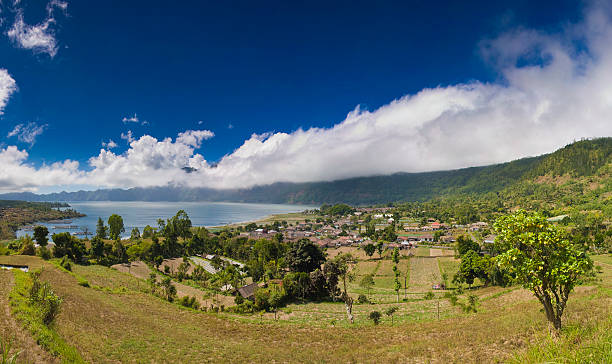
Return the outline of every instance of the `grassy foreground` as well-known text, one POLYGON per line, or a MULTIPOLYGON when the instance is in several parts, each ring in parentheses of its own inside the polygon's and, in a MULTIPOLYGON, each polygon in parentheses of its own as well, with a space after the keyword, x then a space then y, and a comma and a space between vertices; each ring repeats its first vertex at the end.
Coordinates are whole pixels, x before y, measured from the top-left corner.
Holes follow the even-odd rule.
POLYGON ((602 362, 609 362, 612 352, 610 310, 612 306, 612 266, 606 256, 595 257, 602 270, 599 281, 578 288, 570 298, 566 313, 564 334, 560 340, 552 341, 547 334, 547 326, 539 304, 530 293, 520 289, 484 288, 477 292, 481 299, 478 314, 465 314, 441 300, 443 314, 439 321, 432 315, 419 315, 419 311, 428 311, 436 301, 402 302, 393 326, 386 317, 381 325, 375 326, 365 319, 365 313, 376 306, 363 306, 354 328, 344 323, 343 306, 334 303, 292 305, 291 317, 307 311, 323 310, 328 320, 317 314, 297 320, 274 320, 269 317, 206 313, 183 308, 150 295, 143 290, 143 282, 127 274, 98 266, 76 267, 78 274, 102 289, 80 286, 76 278, 35 257, 12 256, 0 258, 0 263, 27 264, 34 268, 45 266, 40 279, 50 282, 53 288, 64 300, 62 310, 55 323, 54 330, 68 346, 76 348, 85 361, 98 363, 121 362, 373 362, 602 362))

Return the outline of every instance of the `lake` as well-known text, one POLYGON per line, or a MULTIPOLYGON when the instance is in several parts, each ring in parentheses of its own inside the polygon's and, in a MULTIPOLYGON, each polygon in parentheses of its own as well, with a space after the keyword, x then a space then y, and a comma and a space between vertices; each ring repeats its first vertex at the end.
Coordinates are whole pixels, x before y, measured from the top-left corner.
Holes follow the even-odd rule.
MULTIPOLYGON (((129 237, 133 227, 138 227, 141 232, 146 225, 157 227, 157 218, 167 219, 175 215, 179 209, 185 210, 192 222, 192 226, 215 226, 255 220, 274 214, 298 212, 319 207, 315 206, 274 204, 231 203, 203 202, 134 202, 96 201, 94 202, 69 202, 70 207, 88 216, 73 219, 68 222, 41 223, 49 228, 50 234, 68 231, 72 233, 81 232, 86 226, 90 232, 95 233, 98 217, 102 218, 107 226, 108 217, 112 214, 117 214, 123 217, 125 232, 121 237, 129 237), (74 227, 69 229, 62 228, 63 224, 74 227)), ((16 232, 18 237, 28 234, 32 235, 32 231, 22 229, 16 232)))

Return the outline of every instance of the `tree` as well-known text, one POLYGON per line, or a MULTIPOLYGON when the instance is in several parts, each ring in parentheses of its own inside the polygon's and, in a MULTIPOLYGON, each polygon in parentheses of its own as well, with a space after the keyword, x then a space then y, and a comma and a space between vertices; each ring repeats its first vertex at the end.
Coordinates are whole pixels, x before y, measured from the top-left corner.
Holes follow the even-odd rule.
POLYGON ((361 288, 367 289, 368 293, 369 296, 370 294, 370 290, 375 284, 372 274, 367 274, 365 275, 364 275, 359 284, 361 288))
POLYGON ((400 273, 398 266, 399 262, 399 250, 400 249, 396 248, 393 251, 392 256, 392 260, 394 263, 393 270, 395 275, 394 284, 394 289, 396 292, 397 298, 397 302, 399 302, 399 292, 401 288, 401 284, 399 279, 400 273))
POLYGON ((184 240, 188 239, 191 235, 191 231, 192 223, 187 214, 184 210, 179 210, 176 215, 167 221, 166 227, 169 231, 171 229, 173 234, 178 237, 180 237, 184 240))
POLYGON ((47 237, 49 233, 48 228, 45 226, 39 225, 35 227, 33 232, 34 238, 38 244, 42 247, 46 246, 48 242, 48 237, 47 237))
POLYGON ((393 324, 393 315, 397 312, 399 308, 396 306, 390 306, 385 312, 386 315, 391 317, 392 321, 392 326, 393 324))
POLYGON ((491 270, 492 260, 490 257, 481 256, 473 250, 470 250, 461 257, 461 261, 458 272, 456 274, 453 279, 454 282, 458 282, 467 283, 468 285, 472 285, 475 279, 480 278, 487 285, 489 281, 488 275, 491 270))
POLYGON ((96 233, 96 237, 98 237, 100 239, 106 239, 108 235, 107 227, 104 224, 103 220, 99 217, 97 222, 96 233))
POLYGON ((369 313, 369 319, 373 321, 375 325, 378 325, 382 316, 382 314, 378 311, 373 311, 369 313))
POLYGON ((462 256, 471 250, 477 253, 480 252, 480 247, 478 243, 474 241, 469 237, 464 235, 462 235, 457 238, 457 251, 460 256, 462 256))
POLYGON ((500 266, 508 269, 524 287, 532 291, 543 306, 553 334, 557 335, 562 325, 561 319, 570 293, 581 278, 592 272, 593 263, 586 253, 586 247, 573 242, 568 238, 567 233, 561 228, 552 224, 541 213, 532 213, 520 210, 512 214, 498 218, 494 225, 498 238, 499 250, 505 252, 498 256, 500 266))
POLYGON ((376 243, 376 249, 379 255, 379 258, 382 259, 382 253, 384 250, 384 245, 382 241, 380 241, 376 243))
POLYGON ((90 251, 90 255, 94 258, 98 260, 103 257, 104 251, 104 243, 99 236, 95 236, 91 241, 90 251))
POLYGON ((143 230, 142 237, 144 239, 148 239, 153 237, 155 233, 154 229, 149 225, 146 225, 143 230))
POLYGON ((290 270, 294 272, 304 272, 309 273, 320 267, 325 261, 324 255, 320 248, 308 239, 301 239, 294 243, 289 249, 286 254, 286 263, 290 270))
POLYGON ((116 240, 120 238, 120 234, 124 232, 125 230, 124 226, 123 219, 122 217, 116 214, 112 214, 108 219, 109 231, 109 235, 110 239, 115 240, 116 240))
POLYGON ((173 301, 176 296, 177 292, 176 288, 172 283, 171 279, 169 277, 165 277, 162 281, 161 284, 161 288, 165 299, 171 302, 173 301))
POLYGON ((363 245, 363 249, 366 254, 368 257, 372 257, 376 250, 376 246, 374 244, 370 243, 363 245))
POLYGON ((352 267, 354 260, 353 256, 349 253, 344 253, 338 255, 332 259, 331 263, 335 274, 339 279, 342 283, 342 290, 341 297, 345 304, 345 308, 347 313, 347 316, 351 324, 355 321, 352 313, 353 298, 348 294, 347 289, 347 282, 350 282, 354 280, 354 274, 352 271, 352 267))
POLYGON ((131 240, 135 240, 140 239, 141 236, 138 227, 134 227, 131 231, 131 240))
POLYGON ((52 239, 55 244, 53 251, 54 256, 57 258, 61 258, 65 256, 72 260, 76 262, 81 262, 82 259, 86 252, 86 248, 84 244, 74 237, 67 232, 52 234, 52 239))
POLYGON ((82 226, 82 230, 83 236, 84 236, 86 240, 88 240, 88 236, 91 235, 89 228, 86 226, 82 226))

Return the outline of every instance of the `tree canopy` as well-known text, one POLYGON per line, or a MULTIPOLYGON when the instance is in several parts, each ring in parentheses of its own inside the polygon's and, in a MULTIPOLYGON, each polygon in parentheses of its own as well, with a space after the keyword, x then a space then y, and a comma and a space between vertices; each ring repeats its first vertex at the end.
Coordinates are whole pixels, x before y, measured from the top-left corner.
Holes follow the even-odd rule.
POLYGON ((494 226, 498 236, 499 251, 505 252, 498 257, 500 265, 515 275, 517 282, 533 292, 543 306, 548 320, 556 332, 561 329, 561 320, 569 295, 581 278, 591 272, 593 263, 586 253, 586 247, 570 240, 567 233, 561 228, 552 224, 541 213, 531 213, 523 210, 519 210, 513 214, 501 217, 495 222, 494 226))
POLYGON ((320 267, 325 261, 325 257, 320 248, 308 239, 301 239, 290 246, 286 254, 286 263, 290 270, 294 272, 304 272, 309 273, 320 267))

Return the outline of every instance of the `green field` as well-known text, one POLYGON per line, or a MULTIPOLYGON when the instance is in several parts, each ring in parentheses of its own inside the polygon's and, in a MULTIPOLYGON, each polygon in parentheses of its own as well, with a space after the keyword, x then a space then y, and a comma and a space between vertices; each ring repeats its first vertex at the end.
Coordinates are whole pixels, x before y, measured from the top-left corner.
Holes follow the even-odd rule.
MULTIPOLYGON (((605 359, 610 357, 610 342, 612 295, 612 267, 609 256, 594 257, 603 269, 598 280, 577 288, 570 298, 566 312, 564 335, 560 340, 550 341, 545 318, 536 299, 527 291, 515 288, 486 287, 472 291, 481 298, 477 314, 466 314, 446 300, 411 300, 393 304, 393 291, 388 295, 389 303, 354 305, 355 325, 348 324, 342 303, 313 303, 288 305, 275 321, 272 314, 241 315, 225 313, 214 314, 183 308, 146 293, 140 280, 127 274, 99 266, 74 266, 73 271, 100 287, 88 288, 78 285, 76 278, 35 257, 12 256, 0 258, 0 262, 29 265, 34 268, 44 266, 42 276, 64 300, 61 312, 53 327, 67 344, 76 348, 86 361, 98 363, 133 362, 400 362, 495 362, 504 361, 527 362, 591 362, 589 355, 605 359), (366 318, 371 310, 382 310, 393 305, 400 306, 392 325, 389 317, 384 316, 381 325, 375 326, 366 318)), ((401 260, 400 265, 410 266, 410 290, 430 285, 428 276, 436 269, 451 269, 446 258, 416 258, 401 260)), ((1 331, 4 339, 12 336, 15 347, 21 349, 23 361, 48 362, 52 359, 20 330, 1 331)), ((0 303, 6 305, 6 297, 14 283, 12 271, 0 271, 1 295, 0 303)), ((0 310, 5 327, 16 327, 14 318, 0 310)), ((382 261, 376 273, 383 279, 389 271, 387 261, 382 261)), ((364 261, 368 271, 372 266, 371 262, 364 261)))

